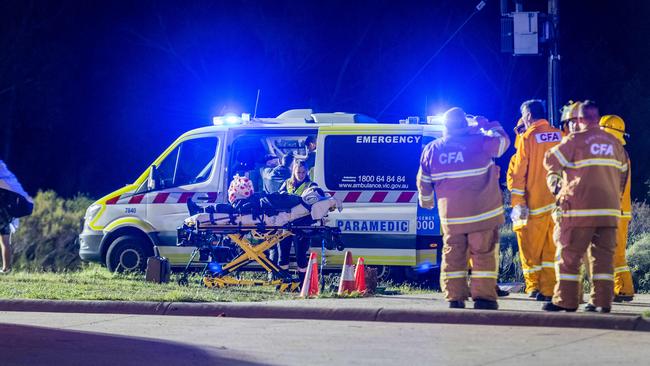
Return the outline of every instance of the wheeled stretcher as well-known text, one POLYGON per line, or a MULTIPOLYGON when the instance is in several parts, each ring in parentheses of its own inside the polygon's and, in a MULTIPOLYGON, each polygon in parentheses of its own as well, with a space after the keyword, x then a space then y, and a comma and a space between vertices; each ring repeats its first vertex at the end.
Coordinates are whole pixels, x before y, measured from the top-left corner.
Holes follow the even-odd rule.
POLYGON ((275 285, 279 291, 296 291, 300 284, 289 271, 280 269, 267 255, 269 250, 279 244, 282 240, 303 238, 320 241, 322 249, 343 249, 340 239, 340 229, 324 225, 324 219, 329 211, 340 208, 340 203, 332 198, 326 198, 310 205, 301 204, 268 216, 264 213, 242 214, 235 212, 220 213, 210 210, 190 216, 178 230, 178 245, 195 247, 179 283, 187 284, 187 272, 197 258, 199 263, 205 263, 202 274, 202 284, 207 287, 275 285), (236 278, 236 273, 250 263, 256 263, 271 275, 269 280, 256 280, 236 278))

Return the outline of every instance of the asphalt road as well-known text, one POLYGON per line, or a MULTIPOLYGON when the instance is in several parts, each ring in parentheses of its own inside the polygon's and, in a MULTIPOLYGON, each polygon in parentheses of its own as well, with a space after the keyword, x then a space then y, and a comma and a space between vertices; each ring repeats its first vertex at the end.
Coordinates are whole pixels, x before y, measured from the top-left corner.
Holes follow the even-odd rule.
POLYGON ((367 322, 254 319, 99 314, 0 312, 0 365, 11 365, 203 365, 410 365, 414 364, 459 365, 624 365, 647 364, 650 354, 650 333, 587 329, 551 328, 367 322))

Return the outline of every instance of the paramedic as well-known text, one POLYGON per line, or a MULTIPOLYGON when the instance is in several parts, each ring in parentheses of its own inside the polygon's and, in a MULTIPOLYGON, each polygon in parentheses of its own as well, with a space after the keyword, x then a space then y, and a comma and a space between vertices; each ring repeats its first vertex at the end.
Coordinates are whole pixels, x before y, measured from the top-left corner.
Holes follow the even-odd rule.
MULTIPOLYGON (((310 245, 309 239, 295 235, 280 242, 279 247, 279 265, 280 269, 285 270, 289 269, 291 245, 294 243, 294 248, 298 270, 298 277, 302 285, 308 265, 307 253, 310 245)), ((304 161, 296 160, 292 166, 292 174, 290 178, 285 181, 279 191, 281 193, 286 193, 300 196, 307 188, 316 186, 316 184, 310 181, 307 172, 304 161)))
POLYGON ((11 236, 18 226, 18 222, 17 218, 29 215, 33 209, 33 202, 30 196, 24 190, 14 174, 8 169, 4 161, 0 160, 0 249, 2 260, 2 266, 0 273, 10 273, 12 264, 12 255, 11 236))

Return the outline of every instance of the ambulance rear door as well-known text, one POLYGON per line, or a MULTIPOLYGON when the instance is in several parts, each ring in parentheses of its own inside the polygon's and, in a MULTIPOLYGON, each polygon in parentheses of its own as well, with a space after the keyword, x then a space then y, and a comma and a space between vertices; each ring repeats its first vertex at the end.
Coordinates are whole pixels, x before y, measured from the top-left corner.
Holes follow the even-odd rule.
MULTIPOLYGON (((359 124, 323 126, 319 128, 315 178, 319 186, 343 202, 343 211, 330 213, 330 225, 339 227, 343 234, 344 246, 356 256, 363 256, 369 265, 416 266, 417 200, 416 178, 422 143, 422 127, 417 125, 359 124)), ((339 252, 327 252, 328 264, 336 265, 342 262, 343 254, 339 252)))

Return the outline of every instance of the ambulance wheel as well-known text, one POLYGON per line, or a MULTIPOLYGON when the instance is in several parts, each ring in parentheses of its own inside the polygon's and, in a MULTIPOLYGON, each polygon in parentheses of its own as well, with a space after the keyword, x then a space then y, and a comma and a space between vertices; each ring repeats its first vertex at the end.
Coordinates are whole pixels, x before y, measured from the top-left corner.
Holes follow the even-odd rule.
POLYGON ((385 282, 390 281, 394 283, 402 283, 405 279, 405 275, 404 268, 399 266, 393 266, 382 265, 378 266, 373 266, 371 267, 376 268, 377 272, 377 278, 378 282, 385 282))
POLYGON ((147 258, 153 254, 150 249, 147 249, 148 243, 140 237, 131 235, 126 235, 117 238, 112 243, 107 252, 106 261, 107 268, 112 272, 143 272, 146 270, 147 258))

